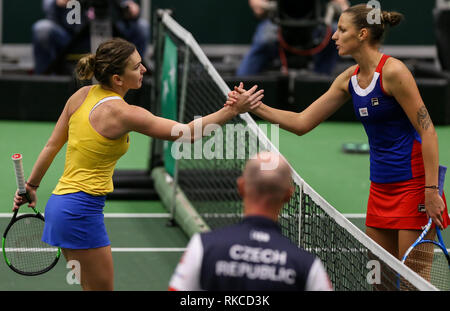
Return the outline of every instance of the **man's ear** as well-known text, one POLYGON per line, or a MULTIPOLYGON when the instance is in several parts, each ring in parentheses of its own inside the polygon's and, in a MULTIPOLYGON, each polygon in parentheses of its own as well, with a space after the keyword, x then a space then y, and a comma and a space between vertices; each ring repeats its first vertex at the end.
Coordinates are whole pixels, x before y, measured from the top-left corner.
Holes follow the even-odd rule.
POLYGON ((241 176, 237 178, 237 185, 238 191, 242 199, 243 197, 244 199, 245 191, 245 182, 244 177, 241 176))
POLYGON ((283 198, 283 202, 285 203, 289 202, 294 192, 294 187, 292 186, 287 190, 286 191, 286 192, 283 198))

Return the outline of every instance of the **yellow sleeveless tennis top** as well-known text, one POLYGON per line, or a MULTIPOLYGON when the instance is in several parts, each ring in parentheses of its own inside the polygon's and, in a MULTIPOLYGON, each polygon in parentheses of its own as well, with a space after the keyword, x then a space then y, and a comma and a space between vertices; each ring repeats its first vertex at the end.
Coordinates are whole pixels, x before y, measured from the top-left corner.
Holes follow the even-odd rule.
POLYGON ((129 135, 127 134, 118 139, 113 140, 105 137, 98 133, 92 126, 89 120, 90 113, 98 106, 106 101, 114 99, 124 99, 117 94, 104 89, 99 85, 94 85, 90 89, 86 98, 79 108, 73 113, 69 120, 69 128, 68 139, 64 172, 52 194, 60 195, 82 191, 92 195, 105 195, 113 191, 112 175, 117 161, 121 156, 125 154, 129 146, 129 135))

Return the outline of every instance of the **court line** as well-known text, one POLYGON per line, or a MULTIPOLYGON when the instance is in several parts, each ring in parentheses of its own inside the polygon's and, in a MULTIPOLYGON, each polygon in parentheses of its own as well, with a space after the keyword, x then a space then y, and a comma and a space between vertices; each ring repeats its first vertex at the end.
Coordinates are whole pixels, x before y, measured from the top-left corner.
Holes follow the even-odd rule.
MULTIPOLYGON (((351 218, 355 218, 359 219, 358 218, 362 219, 366 218, 366 214, 350 213, 345 213, 343 214, 346 218, 353 219, 351 218)), ((449 215, 450 217, 450 212, 449 215)))
POLYGON ((183 248, 144 248, 146 247, 138 248, 125 248, 113 247, 111 248, 112 252, 183 252, 187 249, 185 247, 183 248))
MULTIPOLYGON (((104 213, 104 217, 107 218, 170 218, 171 215, 168 213, 104 213)), ((0 218, 11 218, 13 213, 12 212, 10 213, 0 213, 0 218)), ((18 216, 24 214, 29 214, 27 213, 18 213, 18 216)), ((45 216, 43 213, 41 214, 45 216)))
MULTIPOLYGON (((113 252, 165 252, 184 252, 187 248, 144 248, 146 247, 138 248, 128 248, 112 247, 111 250, 113 252)), ((36 251, 43 252, 54 252, 56 248, 41 248, 37 249, 35 248, 31 249, 27 248, 5 248, 5 252, 38 252, 36 251)), ((315 249, 321 251, 326 251, 329 249, 325 249, 315 249)), ((441 252, 443 251, 435 249, 434 252, 441 252)), ((358 251, 356 248, 351 251, 358 251)), ((332 250, 330 251, 337 251, 338 249, 332 250)), ((343 250, 338 250, 341 252, 343 250)), ((348 251, 347 249, 343 251, 348 251)), ((448 248, 447 251, 450 251, 448 248)))
MULTIPOLYGON (((9 213, 0 213, 0 218, 12 218, 13 212, 9 213)), ((23 215, 26 214, 30 214, 28 213, 18 213, 17 216, 23 215)))
MULTIPOLYGON (((185 248, 147 248, 143 247, 137 248, 129 248, 113 247, 111 248, 112 252, 183 252, 187 249, 185 248)), ((57 248, 8 248, 8 247, 4 249, 7 252, 55 252, 57 248)))
MULTIPOLYGON (((104 213, 104 218, 171 218, 171 213, 104 213)), ((343 213, 343 216, 349 219, 362 219, 366 218, 366 214, 358 213, 343 213)), ((0 218, 12 218, 12 212, 10 213, 0 213, 0 218)), ((229 217, 236 217, 236 214, 230 214, 229 217)), ((26 213, 19 213, 18 216, 24 214, 28 214, 26 213)), ((210 214, 206 214, 205 217, 211 216, 210 214)), ((217 217, 217 215, 214 216, 217 217)))
POLYGON ((171 215, 168 213, 104 213, 104 217, 107 218, 169 218, 171 215))

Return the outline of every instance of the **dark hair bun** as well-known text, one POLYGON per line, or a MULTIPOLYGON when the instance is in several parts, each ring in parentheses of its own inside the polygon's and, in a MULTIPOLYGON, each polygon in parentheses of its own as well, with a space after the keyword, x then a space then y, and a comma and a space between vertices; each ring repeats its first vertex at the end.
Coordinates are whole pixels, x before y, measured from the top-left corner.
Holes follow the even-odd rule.
POLYGON ((387 24, 391 26, 395 26, 399 24, 403 19, 404 18, 403 14, 393 11, 392 12, 384 11, 382 13, 382 20, 384 24, 387 24))

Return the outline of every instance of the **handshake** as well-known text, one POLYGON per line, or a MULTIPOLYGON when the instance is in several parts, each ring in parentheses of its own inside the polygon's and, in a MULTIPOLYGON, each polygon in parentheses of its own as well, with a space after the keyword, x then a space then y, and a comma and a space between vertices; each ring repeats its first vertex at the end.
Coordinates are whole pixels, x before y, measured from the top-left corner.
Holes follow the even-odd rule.
POLYGON ((244 90, 244 84, 241 82, 238 86, 234 86, 234 90, 230 91, 228 94, 227 99, 224 105, 226 107, 231 107, 235 109, 240 113, 244 113, 255 109, 261 105, 263 101, 261 101, 264 96, 264 91, 263 89, 256 91, 259 86, 255 85, 248 90, 244 90))

